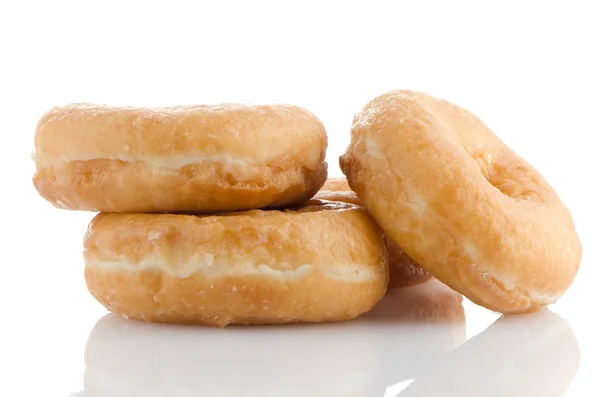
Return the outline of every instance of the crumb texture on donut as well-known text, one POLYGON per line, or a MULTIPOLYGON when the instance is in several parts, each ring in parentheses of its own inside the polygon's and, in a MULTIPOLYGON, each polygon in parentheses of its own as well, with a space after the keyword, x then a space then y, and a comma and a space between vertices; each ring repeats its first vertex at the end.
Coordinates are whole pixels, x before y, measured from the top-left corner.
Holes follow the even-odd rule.
POLYGON ((384 295, 389 277, 386 253, 380 230, 363 208, 341 203, 329 203, 313 200, 303 207, 281 211, 267 211, 257 210, 211 216, 160 214, 99 214, 91 223, 85 238, 86 281, 91 294, 110 310, 144 321, 191 323, 222 326, 232 323, 250 324, 255 323, 315 322, 351 319, 369 310, 384 295))
MULTIPOLYGON (((388 285, 388 289, 401 288, 420 284, 429 280, 433 277, 428 273, 396 244, 384 234, 384 240, 388 254, 388 260, 390 271, 390 280, 388 285)), ((363 206, 356 194, 350 188, 346 178, 329 178, 324 184, 321 189, 315 196, 316 199, 342 202, 363 206)))
POLYGON ((479 304, 504 313, 531 312, 556 301, 573 282, 581 260, 581 245, 569 212, 556 193, 540 173, 497 138, 480 120, 465 109, 422 93, 410 91, 392 91, 369 102, 354 118, 351 142, 346 152, 340 159, 340 165, 352 188, 383 230, 412 257, 434 276, 479 304))
POLYGON ((269 105, 255 106, 236 104, 158 108, 113 107, 87 104, 75 104, 52 109, 41 118, 36 129, 34 159, 37 167, 33 182, 40 195, 59 208, 113 212, 200 212, 247 209, 286 205, 305 200, 313 196, 326 179, 327 166, 324 160, 327 138, 323 124, 315 115, 300 107, 284 105, 269 105))

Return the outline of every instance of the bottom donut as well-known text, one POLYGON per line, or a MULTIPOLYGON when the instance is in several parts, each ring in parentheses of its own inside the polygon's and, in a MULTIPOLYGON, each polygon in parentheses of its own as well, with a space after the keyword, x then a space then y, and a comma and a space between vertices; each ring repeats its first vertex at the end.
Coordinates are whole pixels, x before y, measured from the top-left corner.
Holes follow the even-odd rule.
MULTIPOLYGON (((390 271, 390 279, 388 289, 392 289, 417 285, 429 280, 433 277, 426 271, 401 248, 388 237, 384 235, 384 240, 389 256, 388 260, 390 271)), ((315 196, 316 199, 342 202, 362 206, 359 198, 350 188, 345 178, 329 178, 325 183, 321 189, 315 196)))
POLYGON ((231 324, 263 324, 336 321, 353 319, 371 309, 385 294, 389 278, 386 249, 379 229, 363 208, 350 204, 312 200, 301 206, 284 210, 257 210, 216 215, 134 214, 100 214, 93 219, 84 238, 85 278, 90 293, 109 310, 136 320, 221 326, 231 324))

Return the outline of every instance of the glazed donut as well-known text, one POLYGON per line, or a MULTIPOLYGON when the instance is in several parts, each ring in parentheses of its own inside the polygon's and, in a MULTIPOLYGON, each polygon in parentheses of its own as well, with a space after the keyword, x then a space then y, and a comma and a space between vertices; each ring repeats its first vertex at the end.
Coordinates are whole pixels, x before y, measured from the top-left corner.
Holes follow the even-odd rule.
POLYGON ((51 109, 41 118, 36 129, 34 159, 37 166, 33 181, 40 195, 59 208, 111 212, 206 212, 283 206, 306 200, 314 195, 326 179, 327 166, 324 160, 327 141, 325 129, 318 118, 302 108, 284 105, 256 106, 233 104, 160 108, 111 107, 87 104, 75 104, 51 109))
MULTIPOLYGON (((423 283, 431 279, 431 276, 417 263, 411 258, 396 244, 384 235, 384 240, 388 253, 388 260, 390 272, 390 280, 388 285, 388 289, 406 287, 423 283)), ((346 178, 329 178, 325 183, 319 192, 315 195, 315 199, 344 202, 362 206, 362 204, 355 193, 350 188, 346 178)))
POLYGON ((372 308, 385 293, 389 277, 386 253, 380 230, 364 208, 348 204, 312 200, 300 206, 283 210, 232 212, 218 215, 132 214, 101 213, 92 220, 84 239, 85 279, 91 294, 109 310, 134 319, 156 322, 188 323, 221 326, 229 324, 264 324, 298 322, 316 322, 352 319, 372 308))
POLYGON ((422 93, 407 91, 392 91, 372 100, 354 117, 351 142, 345 154, 340 158, 340 165, 352 188, 381 228, 428 272, 479 305, 504 313, 519 313, 532 312, 559 299, 573 281, 581 260, 582 248, 569 212, 547 181, 529 164, 510 149, 476 117, 460 107, 422 93))

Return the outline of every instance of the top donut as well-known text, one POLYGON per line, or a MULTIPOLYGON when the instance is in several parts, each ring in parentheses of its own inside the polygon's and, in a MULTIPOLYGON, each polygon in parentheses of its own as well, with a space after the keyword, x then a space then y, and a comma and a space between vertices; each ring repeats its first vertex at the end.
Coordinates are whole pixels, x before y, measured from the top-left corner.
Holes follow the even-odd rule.
POLYGON ((57 207, 66 209, 111 212, 207 212, 227 210, 241 210, 288 205, 308 199, 316 193, 326 180, 328 166, 324 160, 327 141, 324 125, 315 115, 300 107, 284 105, 259 105, 223 104, 212 106, 198 106, 155 108, 114 107, 86 104, 73 104, 54 108, 41 118, 36 129, 34 159, 37 166, 33 181, 40 195, 57 207))

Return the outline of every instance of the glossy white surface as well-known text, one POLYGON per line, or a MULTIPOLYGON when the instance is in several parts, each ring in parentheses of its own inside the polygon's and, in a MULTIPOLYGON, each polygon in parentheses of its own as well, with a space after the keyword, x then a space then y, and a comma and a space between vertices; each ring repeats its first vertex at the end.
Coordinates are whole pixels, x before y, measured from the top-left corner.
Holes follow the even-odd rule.
MULTIPOLYGON (((246 395, 274 396, 289 395, 318 396, 345 396, 390 395, 399 391, 409 396, 442 395, 452 389, 472 395, 506 396, 524 392, 541 396, 560 395, 569 385, 579 364, 579 350, 574 335, 565 321, 548 312, 541 313, 524 321, 509 319, 498 320, 482 333, 466 342, 466 328, 460 305, 445 306, 442 294, 435 294, 411 308, 401 306, 404 299, 411 299, 413 294, 402 293, 397 297, 390 296, 375 310, 361 319, 350 323, 317 326, 271 327, 190 330, 182 327, 152 326, 126 321, 115 315, 106 316, 97 323, 86 345, 85 396, 165 396, 179 390, 179 395, 209 395, 213 396, 246 395), (535 377, 522 369, 528 366, 540 367, 535 377), (542 379, 546 384, 540 387, 542 379)), ((414 295, 427 290, 429 286, 413 289, 414 295)))
POLYGON ((57 295, 62 304, 58 308, 54 297, 37 303, 34 317, 20 316, 23 327, 14 327, 3 341, 14 375, 0 385, 0 396, 17 389, 23 395, 66 395, 91 397, 170 396, 480 396, 592 396, 597 388, 596 371, 600 362, 596 337, 598 329, 587 312, 579 313, 569 298, 549 310, 526 316, 501 317, 457 298, 455 293, 435 280, 420 286, 390 292, 374 310, 354 321, 328 324, 213 328, 149 324, 124 319, 117 315, 104 313, 79 287, 64 288, 57 295))
POLYGON ((339 3, 304 0, 301 5, 283 2, 157 2, 0 2, 0 181, 2 273, 0 291, 0 396, 114 397, 261 396, 596 396, 600 395, 600 351, 598 317, 599 242, 598 167, 600 27, 594 2, 444 1, 339 3), (33 133, 38 118, 51 106, 82 101, 120 105, 155 106, 224 102, 287 102, 306 107, 322 119, 328 131, 330 175, 340 175, 336 160, 348 143, 352 117, 368 100, 390 89, 411 88, 448 99, 476 113, 509 145, 542 172, 571 210, 584 247, 584 258, 575 283, 560 301, 538 314, 505 318, 464 300, 458 304, 449 290, 435 282, 389 294, 374 311, 355 321, 337 324, 212 328, 153 325, 129 321, 107 313, 87 292, 83 279, 82 238, 92 214, 57 210, 41 199, 31 185, 33 133))

